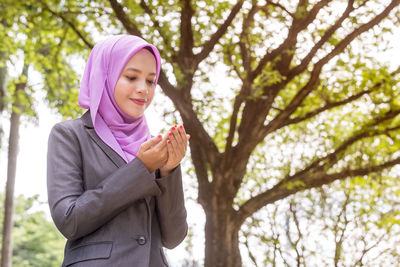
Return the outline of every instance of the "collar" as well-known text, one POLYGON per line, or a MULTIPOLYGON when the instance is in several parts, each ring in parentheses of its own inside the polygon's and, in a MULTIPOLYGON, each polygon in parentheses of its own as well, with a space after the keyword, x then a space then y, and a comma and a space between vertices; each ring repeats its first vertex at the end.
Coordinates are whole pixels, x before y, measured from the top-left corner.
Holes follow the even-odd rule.
POLYGON ((118 168, 123 166, 127 164, 123 158, 116 152, 103 141, 97 134, 94 128, 92 120, 90 115, 90 111, 88 109, 88 111, 84 113, 81 117, 84 126, 86 131, 94 142, 99 146, 102 150, 118 168))

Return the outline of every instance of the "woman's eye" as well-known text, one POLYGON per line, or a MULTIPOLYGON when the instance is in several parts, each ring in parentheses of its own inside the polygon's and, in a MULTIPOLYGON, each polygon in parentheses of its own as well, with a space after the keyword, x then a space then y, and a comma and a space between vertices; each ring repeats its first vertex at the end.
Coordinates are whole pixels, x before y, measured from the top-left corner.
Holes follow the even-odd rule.
POLYGON ((137 78, 135 77, 131 77, 127 76, 127 79, 131 81, 135 80, 137 78))
POLYGON ((147 80, 147 82, 151 85, 153 85, 155 82, 152 80, 147 80))

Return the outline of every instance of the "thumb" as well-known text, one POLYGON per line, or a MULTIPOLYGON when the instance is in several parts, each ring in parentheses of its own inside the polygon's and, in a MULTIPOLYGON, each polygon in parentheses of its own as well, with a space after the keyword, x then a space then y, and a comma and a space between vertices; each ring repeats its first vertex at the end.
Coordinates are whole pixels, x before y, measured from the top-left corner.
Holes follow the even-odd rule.
POLYGON ((142 143, 141 147, 145 150, 148 150, 149 149, 160 142, 162 140, 162 136, 160 135, 159 134, 158 136, 151 138, 143 143, 142 143))

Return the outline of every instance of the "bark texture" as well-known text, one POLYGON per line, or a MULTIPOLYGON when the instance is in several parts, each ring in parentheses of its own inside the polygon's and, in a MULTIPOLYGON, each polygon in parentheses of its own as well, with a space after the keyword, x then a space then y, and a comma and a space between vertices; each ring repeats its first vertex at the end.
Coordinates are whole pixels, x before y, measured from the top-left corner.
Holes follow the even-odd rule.
POLYGON ((12 233, 13 225, 14 203, 14 191, 16 171, 18 150, 19 130, 20 114, 13 112, 11 113, 9 142, 8 157, 7 181, 6 184, 6 193, 4 205, 3 237, 2 242, 2 252, 1 267, 11 267, 12 263, 12 233))

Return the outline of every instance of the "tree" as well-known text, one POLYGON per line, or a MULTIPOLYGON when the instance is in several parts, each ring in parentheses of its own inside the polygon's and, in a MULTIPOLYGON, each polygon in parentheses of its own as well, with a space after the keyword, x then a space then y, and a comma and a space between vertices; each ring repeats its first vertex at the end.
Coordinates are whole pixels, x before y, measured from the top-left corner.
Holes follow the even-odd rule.
MULTIPOLYGON (((30 197, 18 196, 15 201, 14 240, 12 263, 12 265, 17 267, 28 266, 41 266, 46 267, 59 266, 62 261, 63 250, 65 242, 65 239, 57 230, 53 223, 48 220, 46 214, 41 210, 44 203, 40 203, 37 195, 30 197)), ((4 208, 0 207, 0 218, 2 219, 4 212, 4 208)), ((5 195, 1 192, 0 198, 3 202, 5 195)))
POLYGON ((42 16, 37 20, 38 10, 32 8, 32 4, 28 1, 23 3, 12 1, 1 1, 0 6, 1 31, 2 43, 0 50, 0 112, 7 110, 10 114, 10 132, 8 142, 8 159, 6 189, 4 208, 1 266, 6 267, 12 265, 12 232, 14 225, 13 221, 14 207, 14 190, 18 150, 20 116, 35 117, 34 103, 32 95, 34 91, 33 85, 29 85, 28 77, 29 73, 29 67, 32 66, 42 72, 45 82, 43 87, 48 93, 48 99, 52 106, 58 107, 60 112, 67 116, 76 113, 77 90, 71 87, 77 83, 75 73, 65 61, 65 57, 69 54, 67 49, 61 49, 64 41, 69 39, 66 31, 62 31, 61 24, 59 24, 50 17, 42 16), (6 81, 7 73, 7 64, 14 63, 19 60, 24 62, 19 77, 6 81), (61 65, 63 71, 57 72, 61 65), (68 101, 63 106, 63 100, 68 101), (51 34, 45 31, 50 30, 51 34), (23 57, 18 57, 21 53, 23 57))
POLYGON ((386 175, 374 175, 341 181, 337 181, 329 186, 308 190, 282 200, 255 215, 249 220, 247 220, 241 230, 242 237, 241 242, 243 247, 242 256, 246 250, 254 266, 305 266, 310 264, 314 266, 389 266, 396 265, 400 259, 400 251, 396 245, 399 241, 399 202, 392 200, 397 198, 399 190, 398 175, 386 173, 386 175))
POLYGON ((190 144, 191 154, 198 184, 198 201, 206 213, 205 238, 205 266, 240 266, 239 232, 244 223, 263 207, 292 196, 299 192, 329 184, 335 181, 378 174, 400 163, 400 157, 396 152, 399 147, 400 99, 398 87, 399 72, 379 63, 372 55, 387 48, 384 37, 398 22, 400 0, 382 1, 371 0, 269 1, 189 1, 99 1, 87 3, 73 0, 64 2, 40 1, 43 10, 58 17, 60 22, 71 28, 82 43, 91 49, 94 37, 88 34, 96 29, 100 34, 127 33, 141 36, 160 48, 164 63, 159 82, 164 93, 172 100, 187 130, 192 136, 190 144), (270 147, 286 147, 285 152, 296 156, 294 163, 281 160, 274 168, 270 162, 260 163, 270 147), (211 82, 214 69, 223 66, 231 83, 215 90, 211 82), (259 172, 252 173, 250 166, 258 166, 259 172), (294 150, 297 144, 304 144, 301 150, 294 150), (376 150, 378 143, 388 144, 376 150))
MULTIPOLYGON (((7 179, 6 184, 6 194, 4 204, 4 219, 3 224, 2 247, 2 258, 1 265, 5 267, 11 266, 12 258, 12 234, 13 224, 14 202, 14 191, 17 160, 18 149, 19 133, 19 126, 22 106, 18 100, 12 104, 12 112, 10 122, 10 129, 8 153, 7 179)), ((15 89, 15 94, 18 95, 19 91, 25 90, 26 84, 26 80, 16 84, 15 89)), ((28 66, 24 64, 22 75, 26 77, 28 70, 28 66)))

